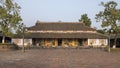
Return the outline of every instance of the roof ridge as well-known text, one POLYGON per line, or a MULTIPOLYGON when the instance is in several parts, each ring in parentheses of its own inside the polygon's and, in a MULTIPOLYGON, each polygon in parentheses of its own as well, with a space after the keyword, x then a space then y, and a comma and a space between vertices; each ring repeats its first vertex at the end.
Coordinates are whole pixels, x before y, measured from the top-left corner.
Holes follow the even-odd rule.
POLYGON ((80 23, 81 24, 83 22, 58 22, 60 21, 56 22, 51 22, 39 21, 35 22, 38 23, 80 23))

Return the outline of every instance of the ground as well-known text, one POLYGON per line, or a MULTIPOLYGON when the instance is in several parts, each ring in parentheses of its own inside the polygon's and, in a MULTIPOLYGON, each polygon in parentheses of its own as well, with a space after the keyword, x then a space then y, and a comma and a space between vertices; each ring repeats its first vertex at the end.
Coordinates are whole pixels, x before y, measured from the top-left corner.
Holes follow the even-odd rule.
POLYGON ((26 50, 24 54, 21 50, 15 51, 10 51, 8 52, 9 51, 0 52, 0 68, 119 68, 120 66, 120 52, 113 52, 109 53, 105 51, 102 49, 33 49, 29 50, 26 50))

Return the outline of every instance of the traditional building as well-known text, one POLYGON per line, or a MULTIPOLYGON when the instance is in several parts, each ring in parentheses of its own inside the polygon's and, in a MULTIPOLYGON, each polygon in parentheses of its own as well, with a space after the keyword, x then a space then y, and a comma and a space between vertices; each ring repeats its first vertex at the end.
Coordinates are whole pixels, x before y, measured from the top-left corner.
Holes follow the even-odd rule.
MULTIPOLYGON (((25 33, 25 45, 29 45, 30 44, 34 46, 41 46, 54 47, 58 46, 69 47, 84 46, 101 46, 105 45, 104 46, 108 45, 108 42, 107 37, 101 34, 97 33, 96 29, 91 28, 84 25, 84 23, 78 22, 41 22, 37 21, 35 25, 28 28, 27 27, 27 31, 25 33)), ((13 42, 19 45, 22 45, 22 37, 15 37, 11 40, 13 40, 13 42)))

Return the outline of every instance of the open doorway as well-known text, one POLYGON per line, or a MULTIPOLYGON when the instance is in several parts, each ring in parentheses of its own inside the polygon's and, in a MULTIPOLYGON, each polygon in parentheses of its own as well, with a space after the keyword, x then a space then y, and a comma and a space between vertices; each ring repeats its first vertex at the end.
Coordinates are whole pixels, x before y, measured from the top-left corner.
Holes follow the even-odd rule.
POLYGON ((83 46, 83 39, 78 39, 78 44, 79 46, 83 46))
POLYGON ((62 46, 62 39, 58 39, 58 46, 62 46))
POLYGON ((78 39, 78 45, 80 46, 84 46, 88 45, 88 43, 87 39, 78 39))

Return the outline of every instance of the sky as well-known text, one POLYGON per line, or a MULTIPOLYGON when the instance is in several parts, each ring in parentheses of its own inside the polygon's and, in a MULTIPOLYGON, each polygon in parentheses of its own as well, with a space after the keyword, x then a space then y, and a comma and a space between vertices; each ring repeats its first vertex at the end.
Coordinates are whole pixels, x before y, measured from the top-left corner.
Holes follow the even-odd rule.
MULTIPOLYGON (((35 24, 37 20, 45 22, 56 22, 60 21, 65 22, 78 22, 78 21, 81 17, 81 15, 86 13, 91 20, 92 22, 92 27, 97 27, 99 30, 100 26, 100 23, 96 23, 95 16, 98 12, 103 10, 103 7, 98 5, 103 1, 104 2, 113 1, 111 0, 15 0, 15 3, 16 1, 19 5, 20 7, 21 5, 21 12, 20 12, 23 19, 23 23, 27 26, 29 27, 30 26, 36 25, 35 24)), ((115 1, 119 4, 118 7, 119 9, 120 7, 120 0, 112 0, 115 1)))

